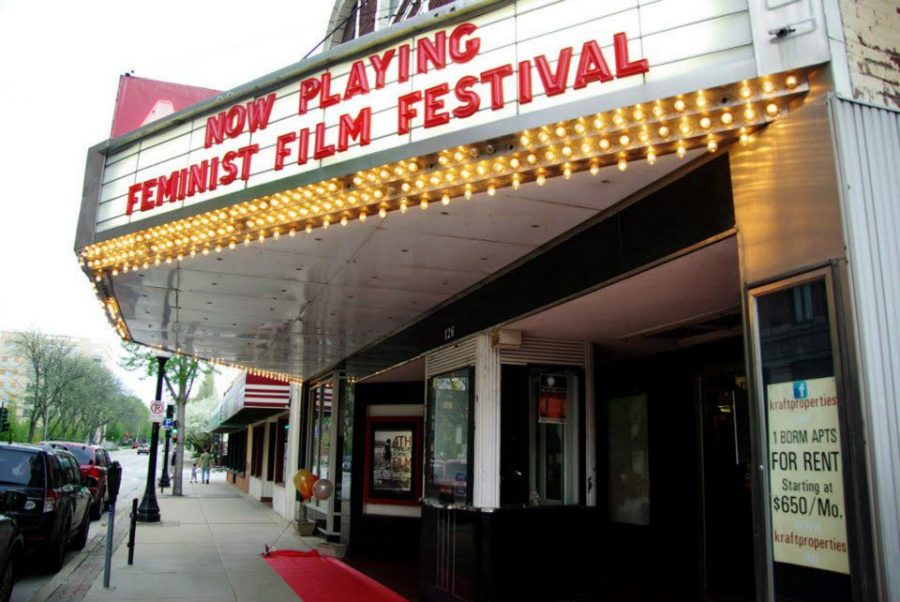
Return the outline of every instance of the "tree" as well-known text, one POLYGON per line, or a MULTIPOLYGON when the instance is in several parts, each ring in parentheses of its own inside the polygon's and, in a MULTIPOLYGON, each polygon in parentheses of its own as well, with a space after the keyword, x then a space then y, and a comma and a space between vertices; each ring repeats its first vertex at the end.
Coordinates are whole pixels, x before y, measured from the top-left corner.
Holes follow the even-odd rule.
MULTIPOLYGON (((207 363, 186 355, 176 354, 165 363, 164 380, 166 389, 176 405, 176 418, 180 424, 186 424, 186 407, 197 375, 205 376, 213 371, 213 367, 207 363)), ((147 347, 131 343, 122 343, 126 354, 121 363, 124 368, 131 371, 140 372, 147 376, 156 377, 159 365, 156 356, 156 351, 147 347)), ((176 445, 176 460, 171 493, 175 496, 182 496, 182 483, 185 437, 178 437, 176 445)))
POLYGON ((30 330, 17 335, 14 344, 16 352, 26 359, 30 369, 30 381, 26 391, 32 402, 32 410, 29 424, 27 441, 33 441, 38 421, 42 423, 42 438, 47 438, 51 410, 60 403, 68 389, 86 376, 85 363, 76 361, 73 347, 67 343, 34 330, 30 330))

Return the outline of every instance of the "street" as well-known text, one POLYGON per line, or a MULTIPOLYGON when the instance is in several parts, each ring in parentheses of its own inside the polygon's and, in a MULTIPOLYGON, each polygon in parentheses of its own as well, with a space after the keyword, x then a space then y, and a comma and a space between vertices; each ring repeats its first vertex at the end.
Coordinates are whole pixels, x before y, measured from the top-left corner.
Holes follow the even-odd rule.
MULTIPOLYGON (((63 580, 80 562, 106 532, 109 514, 105 512, 101 520, 91 522, 88 545, 80 552, 68 551, 64 567, 57 573, 51 574, 42 569, 40 559, 35 556, 28 557, 24 564, 22 575, 14 588, 11 600, 15 602, 27 602, 35 598, 36 594, 41 593, 40 600, 50 593, 41 590, 54 583, 63 580)), ((142 497, 146 481, 149 455, 138 455, 134 449, 123 449, 110 452, 111 459, 122 464, 123 473, 117 506, 117 521, 127 521, 132 499, 142 497)), ((160 453, 157 470, 162 460, 162 454, 160 453)))

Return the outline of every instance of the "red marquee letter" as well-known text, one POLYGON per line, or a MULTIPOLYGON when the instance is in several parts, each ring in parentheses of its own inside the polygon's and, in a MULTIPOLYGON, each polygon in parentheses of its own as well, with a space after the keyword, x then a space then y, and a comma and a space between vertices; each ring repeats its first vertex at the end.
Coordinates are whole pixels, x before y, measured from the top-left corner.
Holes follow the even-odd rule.
POLYGON ((413 105, 422 100, 422 93, 419 91, 415 91, 402 96, 398 100, 398 134, 403 135, 409 133, 410 129, 410 121, 417 116, 417 111, 413 105))
POLYGON ((463 23, 456 27, 450 35, 449 42, 449 53, 451 60, 457 63, 466 63, 476 56, 480 48, 480 38, 476 37, 465 41, 465 49, 463 50, 460 45, 462 36, 470 35, 477 30, 477 25, 470 23, 463 23))
POLYGON ((588 83, 595 81, 607 82, 614 78, 607 64, 600 48, 596 41, 589 41, 584 44, 577 69, 575 81, 573 87, 575 89, 580 89, 586 87, 588 83))
POLYGON ((624 33, 618 33, 614 35, 614 42, 616 61, 616 77, 619 78, 645 73, 649 71, 649 64, 646 59, 642 59, 632 62, 629 61, 628 45, 627 35, 624 33))

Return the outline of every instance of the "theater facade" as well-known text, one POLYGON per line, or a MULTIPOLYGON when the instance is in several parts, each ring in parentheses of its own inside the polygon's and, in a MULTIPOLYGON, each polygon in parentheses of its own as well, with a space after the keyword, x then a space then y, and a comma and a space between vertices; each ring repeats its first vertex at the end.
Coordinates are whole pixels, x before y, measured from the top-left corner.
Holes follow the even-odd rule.
POLYGON ((413 567, 416 594, 424 600, 888 600, 900 597, 900 525, 897 508, 900 425, 897 210, 900 119, 889 98, 863 103, 859 76, 847 54, 854 24, 841 1, 702 0, 694 1, 471 0, 462 2, 336 3, 336 41, 326 51, 89 149, 75 251, 113 325, 124 339, 248 370, 216 413, 217 430, 228 434, 230 481, 292 519, 299 506, 288 477, 301 466, 336 483, 333 498, 305 503, 321 537, 347 545, 349 558, 413 567))

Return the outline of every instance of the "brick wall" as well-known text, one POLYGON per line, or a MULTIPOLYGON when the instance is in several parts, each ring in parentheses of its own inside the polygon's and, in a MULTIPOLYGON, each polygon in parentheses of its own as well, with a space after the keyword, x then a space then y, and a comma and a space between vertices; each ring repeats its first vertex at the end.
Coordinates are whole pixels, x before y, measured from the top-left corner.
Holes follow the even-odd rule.
POLYGON ((850 73, 850 82, 854 98, 877 105, 900 108, 900 3, 896 0, 839 0, 850 73))

